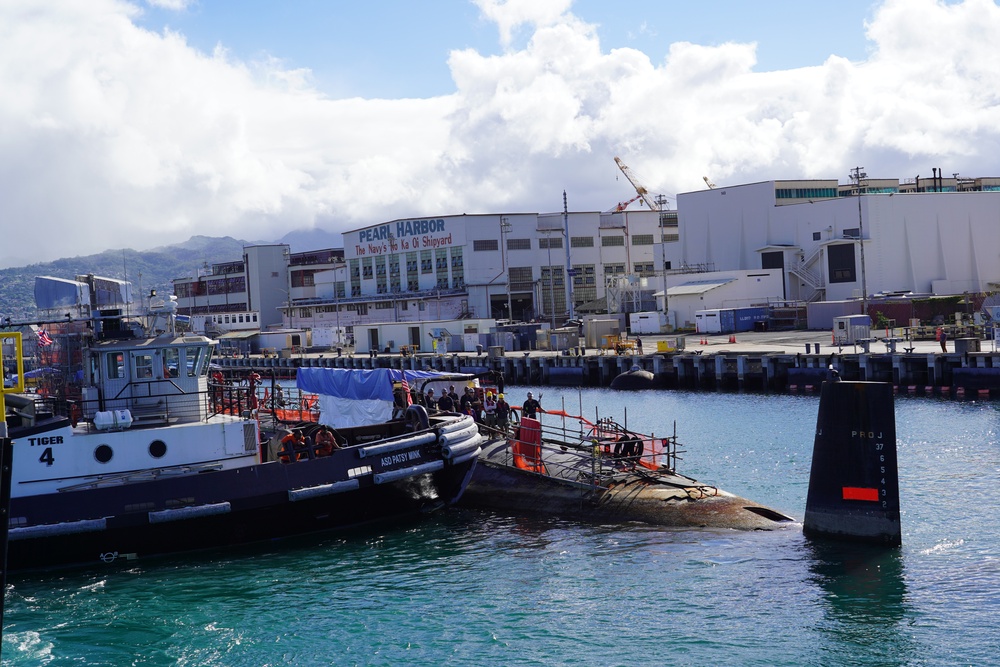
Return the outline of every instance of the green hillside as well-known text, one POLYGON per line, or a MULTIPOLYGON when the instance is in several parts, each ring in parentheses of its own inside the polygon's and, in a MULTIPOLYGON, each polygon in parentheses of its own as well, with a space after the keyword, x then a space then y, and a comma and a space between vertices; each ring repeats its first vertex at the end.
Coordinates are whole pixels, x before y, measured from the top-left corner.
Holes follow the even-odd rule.
POLYGON ((219 238, 196 236, 183 243, 160 247, 140 252, 130 249, 109 250, 93 255, 61 259, 51 262, 34 264, 23 267, 0 269, 0 319, 9 317, 14 321, 29 320, 35 316, 34 297, 34 277, 42 275, 71 279, 79 275, 92 274, 131 281, 136 294, 143 293, 148 294, 150 289, 156 289, 159 294, 172 294, 172 279, 193 276, 198 268, 206 264, 239 260, 248 242, 228 237, 219 238))

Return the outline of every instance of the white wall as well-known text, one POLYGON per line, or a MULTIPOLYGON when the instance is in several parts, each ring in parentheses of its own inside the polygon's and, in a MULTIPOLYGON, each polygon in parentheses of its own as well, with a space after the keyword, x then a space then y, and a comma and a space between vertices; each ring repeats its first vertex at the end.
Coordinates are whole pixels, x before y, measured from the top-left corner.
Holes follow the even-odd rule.
MULTIPOLYGON (((869 194, 861 198, 861 217, 865 238, 865 281, 869 295, 885 291, 908 290, 916 292, 954 293, 988 290, 990 282, 1000 282, 1000 192, 869 194)), ((800 249, 806 258, 819 248, 821 254, 815 267, 824 277, 827 300, 840 300, 860 295, 862 283, 859 243, 842 238, 844 230, 859 227, 858 198, 848 197, 779 206, 775 205, 775 182, 767 182, 681 194, 678 198, 681 260, 690 264, 709 263, 717 270, 753 269, 761 266, 760 248, 787 246, 800 249), (831 284, 825 247, 840 243, 854 245, 856 281, 831 284)), ((799 286, 796 278, 786 279, 789 296, 793 297, 799 286)))

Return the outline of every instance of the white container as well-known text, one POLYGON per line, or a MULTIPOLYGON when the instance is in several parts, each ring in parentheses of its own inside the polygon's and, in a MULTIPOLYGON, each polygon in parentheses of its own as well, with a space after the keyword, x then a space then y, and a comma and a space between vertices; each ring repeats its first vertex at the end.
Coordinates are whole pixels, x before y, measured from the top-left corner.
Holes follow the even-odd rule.
POLYGON ((696 320, 696 333, 720 333, 722 329, 720 313, 719 309, 697 310, 695 314, 696 320))
POLYGON ((99 411, 94 414, 94 425, 98 430, 119 429, 128 429, 132 424, 132 417, 129 410, 125 409, 119 409, 108 411, 99 411))
POLYGON ((870 318, 866 315, 849 315, 849 316, 834 317, 833 336, 834 343, 847 344, 854 344, 860 340, 870 338, 871 334, 870 318))

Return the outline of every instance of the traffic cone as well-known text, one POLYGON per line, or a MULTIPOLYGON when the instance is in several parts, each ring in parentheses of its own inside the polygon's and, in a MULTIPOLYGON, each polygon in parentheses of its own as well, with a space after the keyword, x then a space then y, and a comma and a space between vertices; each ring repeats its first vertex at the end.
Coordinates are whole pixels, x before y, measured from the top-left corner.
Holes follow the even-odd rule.
POLYGON ((736 338, 734 334, 731 334, 730 338, 729 339, 729 343, 736 343, 736 338))

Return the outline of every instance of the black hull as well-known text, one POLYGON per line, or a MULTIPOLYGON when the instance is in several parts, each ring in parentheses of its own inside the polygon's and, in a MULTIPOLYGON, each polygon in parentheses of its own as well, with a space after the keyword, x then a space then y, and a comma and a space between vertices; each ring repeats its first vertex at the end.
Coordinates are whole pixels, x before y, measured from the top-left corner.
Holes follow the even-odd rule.
POLYGON ((638 522, 677 528, 711 527, 744 530, 771 530, 791 524, 791 518, 775 510, 674 473, 645 471, 621 475, 619 480, 605 488, 592 486, 584 481, 549 476, 516 468, 506 462, 504 443, 495 441, 484 447, 462 501, 463 506, 542 515, 600 523, 638 522))
POLYGON ((140 483, 11 499, 12 530, 8 547, 8 570, 19 570, 128 561, 139 558, 270 540, 404 517, 458 502, 476 464, 475 455, 433 471, 378 483, 370 472, 349 481, 347 469, 360 463, 345 450, 335 456, 291 464, 269 463, 238 469, 197 474, 140 483))

